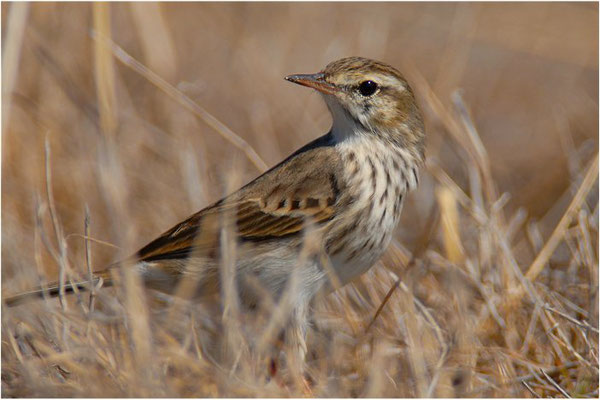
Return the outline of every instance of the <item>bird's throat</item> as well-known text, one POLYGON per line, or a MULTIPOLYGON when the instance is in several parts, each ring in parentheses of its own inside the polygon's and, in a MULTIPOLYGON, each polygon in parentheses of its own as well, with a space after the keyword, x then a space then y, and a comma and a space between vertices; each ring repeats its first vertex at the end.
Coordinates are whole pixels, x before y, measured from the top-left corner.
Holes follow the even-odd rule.
POLYGON ((331 96, 324 96, 328 107, 332 116, 332 125, 331 132, 337 144, 349 139, 364 135, 366 133, 366 129, 360 121, 352 116, 352 114, 341 105, 331 96))

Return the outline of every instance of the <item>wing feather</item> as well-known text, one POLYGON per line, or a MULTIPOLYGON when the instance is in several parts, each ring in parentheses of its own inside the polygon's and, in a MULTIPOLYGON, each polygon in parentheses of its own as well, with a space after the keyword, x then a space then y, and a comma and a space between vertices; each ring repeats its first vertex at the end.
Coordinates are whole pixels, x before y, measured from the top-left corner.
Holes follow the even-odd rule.
POLYGON ((329 145, 315 145, 315 141, 236 192, 211 206, 204 209, 177 225, 143 248, 138 253, 139 260, 146 261, 186 257, 194 251, 204 251, 216 248, 218 244, 219 230, 224 219, 235 221, 235 230, 238 240, 258 241, 290 236, 301 233, 309 217, 314 224, 321 225, 332 219, 337 211, 335 206, 339 194, 338 179, 341 161, 337 151, 329 145), (203 229, 208 230, 200 235, 199 231, 208 215, 216 217, 219 222, 203 229), (228 214, 227 218, 223 219, 224 214, 228 214))

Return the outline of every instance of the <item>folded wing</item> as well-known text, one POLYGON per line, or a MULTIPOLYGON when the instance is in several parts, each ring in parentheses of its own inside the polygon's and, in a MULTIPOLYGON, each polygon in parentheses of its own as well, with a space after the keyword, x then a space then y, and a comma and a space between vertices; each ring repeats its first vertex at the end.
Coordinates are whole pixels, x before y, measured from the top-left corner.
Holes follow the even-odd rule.
POLYGON ((219 229, 229 220, 239 241, 262 241, 285 237, 301 233, 308 219, 317 225, 321 225, 331 220, 336 212, 336 204, 341 189, 339 180, 340 158, 333 147, 325 146, 312 147, 308 146, 304 151, 300 151, 233 194, 191 216, 190 218, 175 226, 139 251, 138 256, 141 261, 154 261, 189 257, 192 252, 199 251, 213 256, 217 254, 214 250, 218 247, 219 229), (316 165, 325 166, 315 170, 316 165))

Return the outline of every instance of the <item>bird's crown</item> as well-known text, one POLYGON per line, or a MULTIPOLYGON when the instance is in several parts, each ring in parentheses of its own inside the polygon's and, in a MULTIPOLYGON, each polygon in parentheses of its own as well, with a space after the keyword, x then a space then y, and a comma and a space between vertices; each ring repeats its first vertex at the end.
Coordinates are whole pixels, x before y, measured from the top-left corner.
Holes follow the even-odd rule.
POLYGON ((370 79, 378 81, 380 85, 393 86, 405 86, 406 82, 404 78, 398 70, 391 66, 381 62, 361 57, 347 57, 330 63, 322 71, 325 80, 339 87, 344 87, 348 89, 370 79))

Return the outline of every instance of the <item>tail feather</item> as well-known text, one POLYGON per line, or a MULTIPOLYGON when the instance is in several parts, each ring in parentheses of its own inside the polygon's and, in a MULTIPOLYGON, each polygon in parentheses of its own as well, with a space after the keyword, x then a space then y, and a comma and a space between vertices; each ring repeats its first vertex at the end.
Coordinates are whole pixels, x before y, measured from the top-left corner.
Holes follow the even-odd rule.
MULTIPOLYGON (((12 307, 38 299, 41 299, 47 297, 58 297, 60 293, 60 287, 58 282, 53 282, 44 287, 40 287, 8 297, 2 300, 3 303, 10 307, 12 307)), ((97 285, 100 280, 103 280, 103 286, 112 286, 112 279, 110 271, 108 269, 94 273, 92 284, 97 285)), ((69 294, 74 293, 76 288, 79 291, 87 291, 90 287, 89 281, 84 281, 71 284, 72 283, 65 283, 64 288, 65 294, 69 294)))

